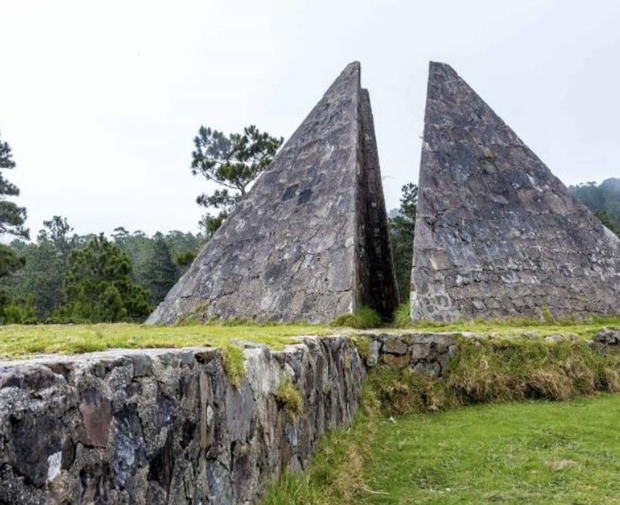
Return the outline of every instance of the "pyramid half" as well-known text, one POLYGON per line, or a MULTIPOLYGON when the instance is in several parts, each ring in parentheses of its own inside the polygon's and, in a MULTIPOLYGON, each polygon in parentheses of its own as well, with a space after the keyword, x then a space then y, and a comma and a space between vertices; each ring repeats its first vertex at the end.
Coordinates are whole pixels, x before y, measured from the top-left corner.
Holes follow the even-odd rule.
POLYGON ((205 320, 211 317, 287 321, 325 322, 367 304, 387 318, 398 303, 372 115, 368 93, 360 87, 360 65, 356 62, 348 65, 258 179, 248 194, 200 252, 191 266, 149 318, 148 323, 170 323, 189 318, 205 320))
POLYGON ((516 316, 539 317, 549 312, 557 317, 586 317, 592 314, 617 314, 620 310, 620 247, 618 239, 583 205, 572 196, 565 186, 469 86, 446 64, 430 63, 419 185, 412 274, 411 311, 413 320, 449 321, 463 319, 516 316))

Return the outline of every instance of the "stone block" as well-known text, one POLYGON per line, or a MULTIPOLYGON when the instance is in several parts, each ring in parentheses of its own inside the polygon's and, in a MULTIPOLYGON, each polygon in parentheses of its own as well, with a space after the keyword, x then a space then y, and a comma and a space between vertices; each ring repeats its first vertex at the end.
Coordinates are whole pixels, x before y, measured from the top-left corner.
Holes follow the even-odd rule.
POLYGON ((382 352, 387 353, 398 355, 406 354, 408 350, 408 346, 406 342, 402 341, 401 336, 386 336, 383 343, 382 352))

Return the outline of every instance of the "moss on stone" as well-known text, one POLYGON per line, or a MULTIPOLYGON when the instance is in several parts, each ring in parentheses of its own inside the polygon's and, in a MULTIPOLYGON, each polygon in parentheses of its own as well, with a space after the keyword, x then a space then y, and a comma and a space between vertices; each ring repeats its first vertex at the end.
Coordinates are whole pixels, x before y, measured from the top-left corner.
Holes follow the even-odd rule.
POLYGON ((293 385, 289 379, 286 379, 280 383, 277 390, 274 395, 277 403, 279 407, 285 410, 291 420, 295 421, 299 416, 303 414, 303 400, 300 391, 293 385))
POLYGON ((224 369, 227 376, 232 385, 238 388, 241 384, 241 382, 246 373, 243 351, 241 348, 235 345, 227 344, 222 350, 222 356, 224 369))

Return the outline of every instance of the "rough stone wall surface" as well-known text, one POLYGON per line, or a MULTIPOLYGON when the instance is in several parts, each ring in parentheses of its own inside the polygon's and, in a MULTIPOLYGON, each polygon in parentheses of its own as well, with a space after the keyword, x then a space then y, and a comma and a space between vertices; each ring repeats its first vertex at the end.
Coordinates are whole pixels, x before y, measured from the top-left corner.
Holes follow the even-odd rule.
MULTIPOLYGON (((256 503, 265 482, 286 468, 294 472, 304 469, 320 436, 328 430, 349 425, 356 411, 366 370, 380 363, 442 378, 461 338, 482 338, 470 333, 388 333, 362 332, 358 337, 369 338, 369 351, 362 360, 351 337, 303 338, 303 343, 275 353, 256 345, 245 348, 246 375, 239 387, 232 386, 227 378, 219 351, 210 348, 165 350, 114 351, 71 357, 51 357, 22 362, 0 363, 0 505, 116 505, 120 504, 179 505, 247 505, 256 503), (286 379, 301 392, 304 414, 294 420, 275 396, 279 386, 286 379)), ((606 328, 596 335, 590 344, 603 353, 620 344, 620 329, 606 328)), ((556 342, 572 338, 564 335, 549 335, 544 340, 556 342)))
POLYGON ((430 63, 421 165, 412 275, 411 311, 413 320, 446 320, 516 316, 540 316, 546 306, 554 316, 586 316, 592 314, 614 314, 620 311, 620 242, 580 203, 570 195, 566 187, 469 86, 447 64, 430 63))
POLYGON ((309 338, 278 353, 259 346, 245 349, 247 374, 238 388, 230 384, 225 372, 220 351, 213 349, 115 351, 72 357, 54 357, 18 363, 0 363, 0 505, 82 504, 111 505, 167 504, 238 505, 254 503, 265 481, 285 468, 298 472, 306 463, 317 440, 327 430, 350 424, 360 398, 364 367, 358 353, 345 337, 324 339, 309 338), (302 393, 304 413, 294 420, 274 395, 283 380, 288 380, 302 393))
POLYGON ((448 362, 458 347, 458 339, 464 335, 457 333, 404 333, 402 334, 366 334, 371 339, 370 348, 370 353, 366 360, 367 368, 380 363, 399 368, 411 367, 416 373, 429 374, 435 377, 442 377, 447 369, 448 362))
POLYGON ((382 254, 389 250, 386 221, 369 96, 360 88, 360 65, 352 62, 340 75, 277 155, 267 171, 260 176, 246 197, 201 251, 188 271, 172 289, 162 303, 148 319, 149 323, 168 323, 188 316, 205 320, 212 316, 280 320, 328 321, 343 313, 352 312, 360 303, 367 303, 383 313, 390 311, 398 304, 394 278, 390 273, 391 256, 382 257, 381 268, 376 269, 375 249, 382 254), (374 235, 370 241, 366 239, 366 230, 374 235), (370 214, 366 208, 366 203, 374 209, 370 214), (369 162, 366 154, 375 156, 369 162))

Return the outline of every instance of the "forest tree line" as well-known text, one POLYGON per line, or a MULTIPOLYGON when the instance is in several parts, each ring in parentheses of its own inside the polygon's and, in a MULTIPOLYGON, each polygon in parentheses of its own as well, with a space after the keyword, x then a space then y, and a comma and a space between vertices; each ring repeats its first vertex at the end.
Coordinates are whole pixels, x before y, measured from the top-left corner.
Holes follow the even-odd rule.
POLYGON ((23 266, 1 280, 5 301, 3 309, 5 323, 34 323, 138 321, 145 319, 153 308, 160 302, 190 264, 204 239, 201 235, 176 231, 149 236, 141 231, 128 232, 124 227, 116 228, 109 238, 102 234, 76 235, 65 217, 55 216, 45 223, 32 243, 21 239, 14 239, 9 246, 22 261, 23 266))
MULTIPOLYGON (((0 138, 0 237, 14 236, 9 244, 0 244, 0 323, 85 323, 127 321, 143 321, 164 297, 191 263, 203 243, 207 242, 244 195, 258 175, 269 165, 283 141, 249 125, 242 133, 226 135, 219 131, 201 127, 194 141, 191 172, 219 185, 212 194, 200 194, 196 202, 207 209, 199 224, 202 231, 195 234, 176 231, 149 236, 141 231, 129 231, 120 226, 108 237, 102 234, 77 235, 65 217, 54 216, 46 220, 33 241, 25 228, 26 210, 14 201, 20 190, 4 177, 3 171, 15 167, 9 145, 0 138)), ((410 182, 401 188, 400 208, 390 211, 389 228, 397 280, 402 300, 409 295, 418 187, 410 182)), ((598 185, 590 183, 569 187, 570 191, 593 211, 606 226, 620 236, 620 179, 609 179, 598 185)))

